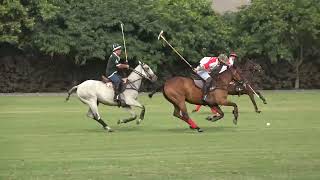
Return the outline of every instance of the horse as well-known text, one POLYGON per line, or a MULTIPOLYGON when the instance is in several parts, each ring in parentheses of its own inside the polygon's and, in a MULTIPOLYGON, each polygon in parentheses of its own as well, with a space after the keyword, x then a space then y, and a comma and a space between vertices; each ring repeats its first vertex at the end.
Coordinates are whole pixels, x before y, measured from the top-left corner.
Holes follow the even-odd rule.
POLYGON ((235 82, 229 84, 228 91, 229 95, 238 95, 238 96, 246 94, 247 95, 248 95, 254 107, 256 113, 260 113, 261 112, 258 108, 254 98, 255 93, 261 100, 262 100, 264 104, 267 104, 266 100, 261 93, 257 90, 255 90, 250 82, 251 81, 252 83, 252 79, 255 72, 260 73, 262 72, 262 69, 260 65, 256 63, 255 64, 252 60, 248 60, 244 65, 242 72, 244 78, 245 76, 246 82, 247 83, 240 85, 235 82))
MULTIPOLYGON (((248 95, 254 107, 256 113, 260 113, 261 112, 258 108, 254 98, 255 93, 263 102, 265 104, 267 104, 266 100, 263 96, 258 90, 254 90, 253 86, 249 82, 252 78, 254 73, 261 73, 262 71, 262 69, 260 65, 256 63, 255 64, 252 60, 248 60, 244 65, 242 71, 243 78, 244 76, 246 80, 246 83, 244 84, 240 84, 236 82, 232 81, 230 83, 228 86, 228 94, 231 95, 238 95, 238 96, 246 94, 247 95, 248 95)), ((193 111, 191 112, 198 112, 201 106, 202 105, 197 105, 193 111)), ((210 109, 213 113, 217 113, 214 109, 210 109)))
POLYGON ((228 106, 233 106, 233 110, 234 118, 233 123, 237 125, 238 115, 238 108, 236 103, 227 100, 228 91, 227 90, 228 84, 233 80, 240 82, 244 82, 240 74, 240 70, 236 66, 232 66, 222 73, 216 76, 215 81, 215 88, 209 92, 205 103, 202 99, 203 94, 201 88, 196 86, 194 80, 188 77, 176 76, 172 78, 165 81, 163 88, 163 94, 166 99, 173 105, 174 109, 173 116, 177 117, 184 121, 188 124, 190 128, 198 131, 199 132, 203 131, 189 116, 187 111, 186 102, 193 104, 207 105, 211 108, 216 108, 221 116, 217 117, 212 117, 211 121, 216 121, 224 117, 224 114, 219 105, 228 106))
MULTIPOLYGON (((68 91, 68 95, 65 101, 69 101, 70 95, 76 91, 77 95, 81 102, 82 102, 90 107, 87 113, 87 116, 93 119, 103 126, 103 128, 109 132, 114 131, 104 122, 99 114, 98 107, 99 103, 106 105, 112 106, 116 106, 119 104, 113 100, 114 92, 111 81, 107 84, 101 81, 95 80, 86 80, 80 84, 73 87, 68 91)), ((134 68, 128 77, 127 81, 124 85, 125 89, 120 95, 126 104, 123 108, 129 111, 132 117, 118 120, 118 124, 127 123, 136 119, 137 115, 132 109, 132 107, 137 107, 141 109, 140 116, 136 123, 139 124, 144 118, 145 110, 145 106, 137 101, 138 93, 142 83, 142 79, 146 79, 152 82, 156 82, 157 78, 152 69, 146 64, 139 62, 139 65, 134 68)))

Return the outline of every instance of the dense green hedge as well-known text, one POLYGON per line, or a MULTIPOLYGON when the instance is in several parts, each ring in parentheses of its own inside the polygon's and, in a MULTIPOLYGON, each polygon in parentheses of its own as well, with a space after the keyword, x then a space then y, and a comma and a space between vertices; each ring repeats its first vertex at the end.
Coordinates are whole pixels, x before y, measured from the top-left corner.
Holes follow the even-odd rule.
POLYGON ((128 1, 120 0, 116 1, 111 0, 4 0, 0 6, 0 38, 1 50, 8 43, 27 54, 42 54, 51 56, 62 55, 72 59, 74 63, 84 65, 91 60, 103 59, 110 54, 112 43, 122 43, 120 22, 124 22, 129 61, 142 60, 152 65, 155 69, 161 67, 165 64, 172 68, 181 63, 176 55, 166 46, 157 40, 158 33, 162 30, 166 31, 164 35, 181 54, 192 63, 196 64, 202 56, 216 55, 221 52, 228 53, 232 51, 238 52, 242 58, 252 58, 267 59, 273 62, 278 61, 288 61, 295 69, 297 82, 296 86, 299 86, 300 66, 307 60, 319 59, 320 7, 320 0, 294 0, 290 1, 280 0, 253 0, 250 6, 244 7, 236 13, 228 13, 222 16, 212 11, 211 1, 201 0, 132 0, 128 1))

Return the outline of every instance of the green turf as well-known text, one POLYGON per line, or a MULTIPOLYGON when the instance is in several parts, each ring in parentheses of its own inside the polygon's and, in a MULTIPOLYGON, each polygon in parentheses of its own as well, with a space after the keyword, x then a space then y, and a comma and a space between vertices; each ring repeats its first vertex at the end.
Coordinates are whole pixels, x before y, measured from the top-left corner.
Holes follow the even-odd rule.
MULTIPOLYGON (((187 124, 172 116, 172 107, 160 94, 156 94, 154 98, 150 100, 144 95, 140 97, 140 101, 146 105, 146 117, 142 124, 138 126, 133 122, 129 124, 116 125, 118 118, 128 116, 127 112, 115 107, 99 106, 102 116, 116 132, 110 133, 105 133, 98 124, 84 115, 88 109, 73 96, 69 102, 65 104, 63 96, 16 96, 12 97, 4 96, 0 97, 0 179, 42 179, 46 180, 85 179, 112 179, 150 179, 154 180, 167 179, 178 180, 199 179, 203 180, 216 179, 242 179, 246 180, 255 179, 320 179, 320 124, 319 111, 320 91, 263 91, 269 104, 265 105, 257 101, 262 113, 256 114, 247 96, 230 98, 239 104, 240 113, 238 126, 233 125, 232 120, 231 108, 222 108, 226 113, 225 118, 219 122, 213 123, 209 122, 204 119, 211 111, 207 108, 203 108, 200 113, 190 115, 205 132, 198 133, 189 129, 187 124), (265 126, 267 122, 271 123, 270 127, 265 126)), ((189 110, 194 107, 190 105, 189 110)))

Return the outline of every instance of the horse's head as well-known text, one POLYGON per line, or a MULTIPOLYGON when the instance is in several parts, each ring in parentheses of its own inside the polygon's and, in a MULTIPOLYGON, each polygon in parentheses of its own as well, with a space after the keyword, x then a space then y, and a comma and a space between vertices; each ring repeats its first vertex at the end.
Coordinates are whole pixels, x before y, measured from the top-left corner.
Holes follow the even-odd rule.
POLYGON ((151 81, 151 82, 155 82, 157 79, 158 78, 153 71, 149 66, 149 65, 146 64, 139 61, 139 65, 136 67, 140 67, 141 69, 142 70, 138 70, 144 77, 145 78, 151 81))
POLYGON ((232 79, 238 82, 243 83, 244 81, 244 80, 241 74, 242 74, 241 69, 236 66, 235 65, 230 67, 229 68, 229 69, 232 75, 232 79))

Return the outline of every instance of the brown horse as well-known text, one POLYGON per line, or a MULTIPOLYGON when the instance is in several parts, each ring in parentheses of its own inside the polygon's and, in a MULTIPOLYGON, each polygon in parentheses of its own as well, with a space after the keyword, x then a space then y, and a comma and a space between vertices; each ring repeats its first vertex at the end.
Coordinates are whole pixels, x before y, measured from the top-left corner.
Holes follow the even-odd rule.
POLYGON ((189 116, 186 107, 186 102, 193 104, 207 105, 212 108, 214 107, 219 111, 220 116, 216 117, 212 117, 212 122, 222 118, 224 115, 223 111, 220 109, 219 105, 228 106, 233 106, 234 108, 233 112, 234 116, 233 124, 237 124, 238 114, 238 108, 236 103, 227 100, 228 92, 227 88, 229 83, 233 80, 240 82, 242 82, 242 78, 240 75, 239 70, 234 65, 224 72, 218 75, 215 79, 214 90, 210 91, 207 98, 207 102, 203 102, 202 99, 203 94, 200 88, 197 87, 194 82, 193 79, 185 77, 177 76, 170 79, 166 81, 163 87, 163 94, 166 99, 173 104, 174 108, 173 115, 179 118, 188 123, 191 129, 195 129, 199 132, 203 132, 189 116))
POLYGON ((247 60, 242 71, 243 78, 244 77, 246 80, 246 84, 240 85, 235 82, 236 83, 231 83, 228 88, 229 90, 229 94, 232 95, 242 95, 247 94, 249 97, 254 107, 255 111, 255 112, 259 113, 261 112, 258 108, 254 98, 254 96, 255 92, 257 96, 262 100, 264 104, 267 104, 266 100, 263 96, 250 82, 253 82, 253 78, 256 73, 260 74, 263 71, 260 65, 256 63, 251 60, 247 60))
MULTIPOLYGON (((239 95, 237 96, 244 95, 248 95, 254 107, 255 111, 255 112, 259 113, 261 112, 258 108, 254 97, 255 93, 256 93, 258 97, 262 100, 264 104, 267 104, 266 100, 260 92, 254 88, 254 86, 250 83, 248 82, 252 82, 253 77, 255 73, 260 73, 263 71, 260 65, 256 63, 255 64, 252 60, 248 60, 243 66, 242 71, 242 75, 246 82, 245 84, 240 84, 236 82, 232 81, 228 86, 228 94, 231 95, 239 95)), ((196 106, 194 110, 191 112, 198 112, 201 106, 196 106)), ((214 109, 210 109, 213 113, 217 113, 214 109)))

